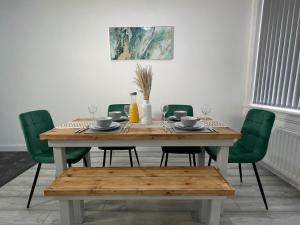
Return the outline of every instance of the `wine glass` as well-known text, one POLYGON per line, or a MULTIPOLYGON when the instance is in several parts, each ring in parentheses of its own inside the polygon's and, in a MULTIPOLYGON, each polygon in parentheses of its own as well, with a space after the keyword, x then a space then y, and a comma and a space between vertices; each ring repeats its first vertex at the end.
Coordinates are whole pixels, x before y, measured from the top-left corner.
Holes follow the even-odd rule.
POLYGON ((89 113, 93 114, 92 115, 93 120, 95 118, 94 115, 96 111, 97 113, 97 106, 93 105, 89 105, 88 108, 89 113))
POLYGON ((160 109, 163 117, 163 125, 165 122, 165 118, 168 111, 168 105, 162 105, 160 109))
POLYGON ((123 107, 124 111, 124 112, 129 119, 130 105, 124 105, 124 109, 123 107))
POLYGON ((208 119, 207 115, 212 111, 210 110, 212 110, 210 105, 204 104, 201 108, 201 110, 204 115, 204 119, 208 119))

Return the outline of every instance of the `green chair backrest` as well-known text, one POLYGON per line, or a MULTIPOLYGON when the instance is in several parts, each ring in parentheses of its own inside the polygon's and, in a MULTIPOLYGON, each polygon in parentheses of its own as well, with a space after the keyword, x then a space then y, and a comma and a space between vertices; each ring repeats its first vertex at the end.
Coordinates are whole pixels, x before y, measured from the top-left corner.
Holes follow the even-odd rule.
POLYGON ((126 105, 130 105, 128 104, 112 104, 108 106, 108 113, 112 111, 121 111, 123 114, 123 116, 127 116, 126 115, 124 111, 124 106, 126 105))
POLYGON ((35 160, 35 156, 37 156, 41 154, 42 153, 52 151, 52 148, 48 147, 48 143, 45 139, 45 141, 40 140, 40 139, 39 135, 42 133, 52 129, 54 126, 52 119, 48 111, 44 110, 36 110, 38 111, 33 111, 20 114, 19 117, 21 124, 26 143, 27 149, 32 159, 35 160))
POLYGON ((193 107, 190 105, 173 104, 168 104, 168 110, 166 114, 166 117, 172 116, 174 115, 174 111, 187 111, 187 115, 189 116, 193 116, 193 107))
POLYGON ((275 114, 271 112, 263 110, 255 109, 250 109, 247 114, 241 131, 241 138, 234 144, 243 146, 244 151, 251 152, 254 154, 257 161, 262 160, 265 155, 267 150, 269 139, 271 133, 275 118, 275 114))

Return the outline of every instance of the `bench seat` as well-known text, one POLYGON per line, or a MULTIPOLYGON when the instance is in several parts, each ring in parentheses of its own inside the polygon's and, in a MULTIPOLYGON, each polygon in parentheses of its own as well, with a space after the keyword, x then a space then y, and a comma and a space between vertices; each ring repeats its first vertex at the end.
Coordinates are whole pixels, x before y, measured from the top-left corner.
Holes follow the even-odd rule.
MULTIPOLYGON (((155 198, 164 199, 205 199, 212 200, 208 207, 211 208, 210 213, 214 216, 220 217, 219 213, 221 206, 221 200, 225 198, 234 196, 234 189, 223 177, 216 168, 212 167, 122 167, 94 168, 68 168, 48 186, 44 192, 45 196, 50 196, 63 201, 91 199, 122 199, 126 198, 139 199, 151 199, 155 198)), ((210 218, 208 224, 219 224, 219 219, 210 218)))

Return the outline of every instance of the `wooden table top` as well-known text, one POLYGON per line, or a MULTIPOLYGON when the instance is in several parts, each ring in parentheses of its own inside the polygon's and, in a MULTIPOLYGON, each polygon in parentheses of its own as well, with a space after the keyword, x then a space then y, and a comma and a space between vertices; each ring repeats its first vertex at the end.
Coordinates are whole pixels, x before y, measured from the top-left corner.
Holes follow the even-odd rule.
POLYGON ((59 128, 55 128, 49 131, 40 134, 40 139, 43 140, 205 140, 210 139, 214 140, 229 139, 240 139, 240 133, 232 129, 227 127, 223 127, 215 128, 216 132, 206 133, 186 132, 182 133, 171 132, 166 132, 163 128, 157 127, 150 128, 142 127, 131 127, 127 133, 119 132, 109 132, 87 133, 75 133, 79 128, 65 128, 63 129, 59 128))
POLYGON ((131 167, 118 167, 102 168, 92 167, 94 168, 70 168, 64 171, 44 192, 45 196, 102 196, 107 195, 114 196, 118 195, 131 196, 141 195, 150 196, 233 196, 235 191, 233 188, 214 167, 131 167))

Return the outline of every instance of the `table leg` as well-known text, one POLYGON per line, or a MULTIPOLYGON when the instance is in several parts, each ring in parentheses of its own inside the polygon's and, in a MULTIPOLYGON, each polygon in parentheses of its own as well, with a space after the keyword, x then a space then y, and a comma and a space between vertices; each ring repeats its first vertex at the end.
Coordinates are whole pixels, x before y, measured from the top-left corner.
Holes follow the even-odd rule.
POLYGON ((206 224, 208 220, 208 201, 210 200, 200 200, 199 205, 198 203, 199 208, 198 209, 198 213, 199 221, 202 223, 206 224))
MULTIPOLYGON (((84 204, 83 200, 78 200, 74 201, 68 200, 60 200, 61 221, 63 225, 66 224, 72 224, 73 220, 76 223, 82 223, 83 219, 84 210, 84 204), (72 216, 72 220, 64 218, 67 217, 72 216), (65 224, 65 220, 67 220, 67 221, 65 224), (69 221, 70 221, 70 223, 66 223, 69 221), (69 211, 71 210, 72 212, 69 211)), ((55 147, 53 149, 54 154, 54 158, 56 169, 56 177, 58 177, 67 167, 65 148, 61 148, 55 147)))
POLYGON ((54 147, 53 149, 55 165, 56 167, 56 177, 58 177, 67 167, 65 151, 65 148, 60 148, 54 147))
POLYGON ((208 211, 209 209, 208 216, 208 225, 219 225, 220 223, 220 217, 222 204, 222 200, 218 199, 212 199, 214 200, 209 200, 209 204, 208 211))
POLYGON ((197 165, 200 166, 205 166, 205 150, 201 151, 203 152, 197 154, 197 165))
POLYGON ((60 200, 60 205, 61 223, 63 225, 73 225, 74 223, 74 216, 73 205, 73 201, 67 200, 60 200))
POLYGON ((227 174, 227 170, 228 160, 229 147, 220 147, 222 148, 218 150, 217 157, 217 163, 216 161, 217 166, 219 169, 222 175, 226 178, 227 174))

